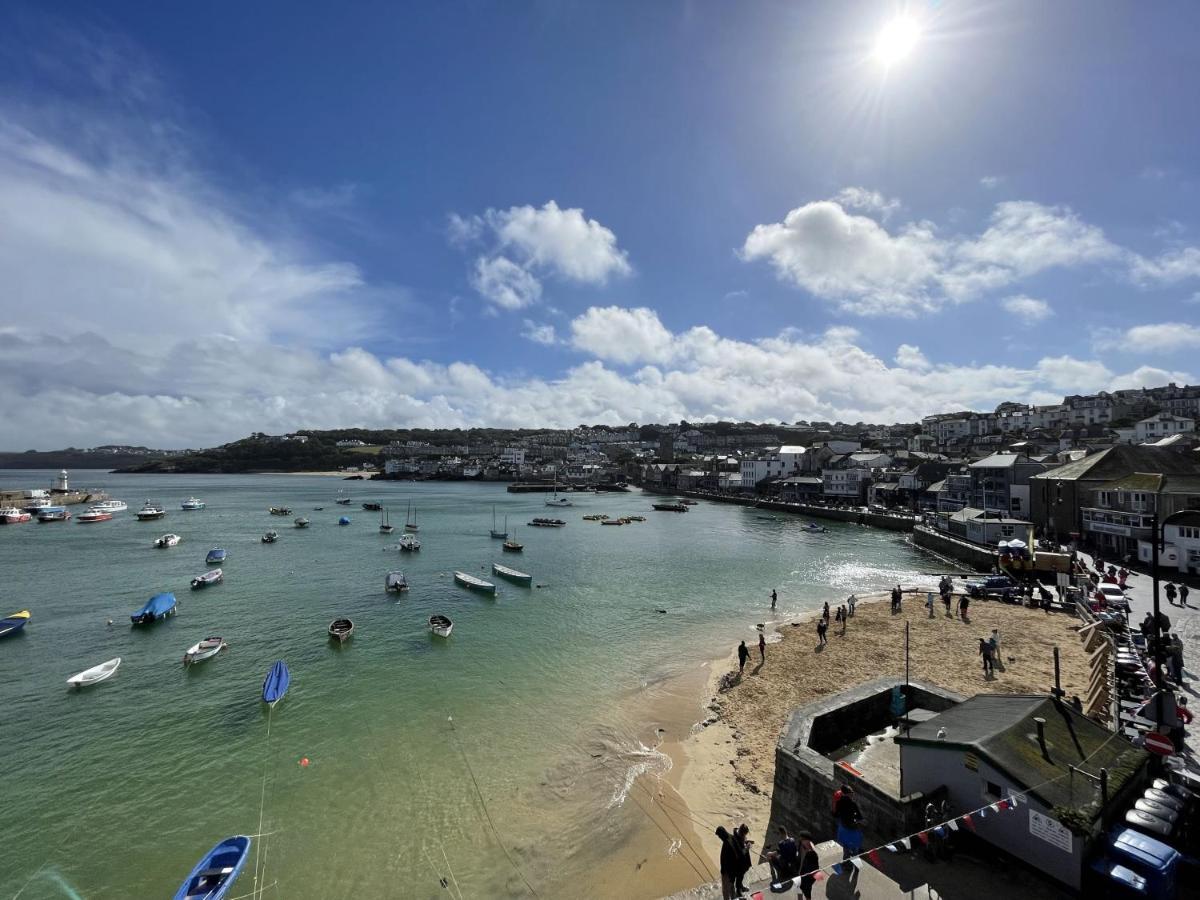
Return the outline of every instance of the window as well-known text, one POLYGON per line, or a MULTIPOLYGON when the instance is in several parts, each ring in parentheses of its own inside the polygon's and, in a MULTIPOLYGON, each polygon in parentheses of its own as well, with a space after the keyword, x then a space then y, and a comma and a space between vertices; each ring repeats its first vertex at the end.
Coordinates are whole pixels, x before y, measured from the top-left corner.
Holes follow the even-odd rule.
POLYGON ((992 801, 1002 799, 1003 796, 1001 787, 991 781, 985 782, 984 794, 985 798, 992 801))

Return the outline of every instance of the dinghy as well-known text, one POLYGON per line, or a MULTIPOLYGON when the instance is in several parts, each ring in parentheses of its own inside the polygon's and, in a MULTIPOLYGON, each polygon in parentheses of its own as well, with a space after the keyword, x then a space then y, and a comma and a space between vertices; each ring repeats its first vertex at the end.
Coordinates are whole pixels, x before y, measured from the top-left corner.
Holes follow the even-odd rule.
POLYGON ((67 684, 72 687, 80 688, 98 683, 107 679, 115 673, 121 662, 119 657, 107 661, 72 676, 67 680, 67 684))
POLYGON ((0 620, 0 637, 6 636, 17 632, 24 628, 30 619, 31 615, 30 610, 22 610, 0 620))
POLYGON ((493 574, 516 584, 528 587, 532 585, 532 576, 514 569, 501 565, 492 563, 492 572, 493 574))
POLYGON ((180 542, 180 538, 177 534, 169 533, 161 536, 154 541, 154 546, 158 548, 167 548, 176 546, 180 542))
POLYGON ((306 517, 301 516, 294 519, 294 528, 306 528, 310 524, 310 520, 306 517))
POLYGON ((219 583, 223 580, 223 569, 217 568, 206 572, 192 579, 191 584, 192 589, 198 589, 210 586, 219 583))
POLYGON ((223 563, 227 557, 227 550, 219 548, 214 548, 210 550, 206 556, 206 564, 210 565, 223 563))
POLYGON ((454 578, 455 582, 466 588, 484 593, 494 594, 496 590, 495 584, 461 571, 454 571, 454 578))
POLYGON ((200 860, 174 896, 174 900, 222 900, 230 896, 229 891, 242 871, 249 856, 251 838, 246 836, 234 836, 221 841, 200 860))
POLYGON ((391 592, 403 592, 408 591, 409 587, 407 580, 402 571, 397 570, 386 573, 385 582, 385 590, 391 592))
POLYGON ((176 610, 176 598, 172 593, 164 592, 154 596, 146 603, 142 609, 130 616, 133 625, 149 624, 166 617, 176 610))
POLYGON ((279 516, 290 516, 292 513, 292 508, 284 506, 282 507, 270 507, 268 512, 272 515, 279 516))
POLYGON ((347 526, 351 524, 350 518, 346 516, 339 517, 338 524, 340 526, 347 526))
POLYGON ((355 626, 351 620, 344 618, 340 618, 332 621, 329 626, 328 630, 330 637, 335 638, 340 644, 351 636, 355 626))
POLYGON ((284 661, 280 660, 273 664, 264 681, 262 695, 262 700, 272 707, 286 694, 290 683, 290 673, 284 661))
POLYGON ((184 656, 184 664, 190 664, 204 661, 211 658, 227 647, 227 643, 223 638, 214 636, 205 639, 189 647, 184 656))
POLYGON ((431 615, 428 621, 431 632, 437 636, 445 638, 450 636, 453 626, 452 622, 448 617, 441 615, 431 615))
POLYGON ((277 541, 279 536, 277 532, 273 530, 268 530, 262 537, 262 543, 273 543, 277 541))
POLYGON ((362 508, 366 511, 381 511, 383 508, 381 503, 377 502, 362 502, 362 508))

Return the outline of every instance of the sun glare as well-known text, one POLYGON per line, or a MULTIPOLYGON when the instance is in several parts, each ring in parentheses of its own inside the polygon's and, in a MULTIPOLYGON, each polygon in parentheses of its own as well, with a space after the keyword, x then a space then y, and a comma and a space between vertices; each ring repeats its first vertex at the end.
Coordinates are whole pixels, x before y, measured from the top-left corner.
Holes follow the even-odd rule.
POLYGON ((920 31, 916 22, 907 16, 899 16, 886 24, 880 32, 876 40, 873 56, 881 65, 890 66, 901 61, 910 55, 920 36, 920 31))

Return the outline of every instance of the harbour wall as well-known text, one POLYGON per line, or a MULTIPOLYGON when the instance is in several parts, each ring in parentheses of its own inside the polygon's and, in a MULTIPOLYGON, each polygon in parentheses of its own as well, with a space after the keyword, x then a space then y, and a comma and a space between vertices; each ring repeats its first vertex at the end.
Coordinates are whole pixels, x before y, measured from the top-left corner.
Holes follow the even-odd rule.
MULTIPOLYGON (((107 494, 101 491, 69 491, 65 492, 53 491, 47 491, 47 497, 51 503, 57 505, 75 505, 108 499, 107 494)), ((7 507, 14 506, 20 509, 29 502, 22 491, 0 491, 0 507, 7 507)))
POLYGON ((913 528, 912 540, 915 545, 940 555, 965 563, 980 572, 991 572, 997 561, 997 554, 989 548, 948 535, 923 525, 917 525, 913 528))
POLYGON ((799 503, 767 500, 692 490, 667 490, 643 485, 643 490, 650 493, 671 496, 678 496, 759 508, 818 518, 830 519, 898 531, 908 532, 913 530, 917 520, 912 516, 868 511, 860 509, 846 509, 799 503))

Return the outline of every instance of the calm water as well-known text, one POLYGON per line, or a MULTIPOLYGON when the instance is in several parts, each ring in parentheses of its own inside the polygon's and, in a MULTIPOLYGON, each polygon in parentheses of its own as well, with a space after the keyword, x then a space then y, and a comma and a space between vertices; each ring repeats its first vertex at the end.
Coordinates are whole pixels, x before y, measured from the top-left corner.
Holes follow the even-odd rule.
MULTIPOLYGON (((652 722, 640 721, 638 697, 732 646, 769 615, 768 592, 778 586, 780 620, 833 599, 915 578, 933 565, 894 534, 834 523, 826 535, 804 534, 797 520, 733 506, 701 504, 685 515, 653 512, 642 493, 583 496, 572 509, 547 511, 541 495, 511 495, 501 485, 346 482, 311 476, 125 476, 75 471, 73 484, 101 487, 131 507, 109 523, 0 526, 0 616, 28 607, 34 618, 23 634, 0 641, 0 753, 6 776, 0 831, 0 895, 24 897, 168 897, 203 851, 226 835, 270 833, 259 842, 268 897, 446 897, 436 878, 447 858, 466 896, 520 896, 527 893, 491 833, 489 812, 519 866, 538 889, 573 892, 640 814, 623 799, 628 772, 654 769, 652 722), (483 574, 494 559, 532 573, 539 589, 500 583, 494 601, 457 588, 449 575, 456 568, 483 574), (179 615, 147 628, 131 629, 128 616, 159 590, 177 594, 179 615), (262 678, 277 657, 292 669, 292 689, 270 717, 259 700, 262 678), (82 692, 67 691, 66 677, 116 655, 124 660, 114 679, 82 692), (228 549, 224 584, 193 593, 188 586, 212 546, 228 549), (188 670, 180 663, 185 648, 212 633, 226 637, 230 651, 188 670), (522 556, 504 554, 489 536, 493 503, 527 547, 522 556), (410 499, 416 507, 423 550, 412 556, 392 551, 410 499), (579 520, 588 513, 646 514, 647 522, 616 528, 579 520), (331 645, 325 628, 337 616, 352 617, 357 629, 345 647, 331 645), (390 537, 376 533, 380 515, 360 509, 362 500, 384 501, 398 530, 390 537), (430 637, 425 622, 434 611, 450 615, 456 625, 449 641, 430 637), (382 590, 386 571, 404 569, 413 588, 399 600, 382 590), (148 496, 168 507, 164 520, 139 524, 132 515, 148 496), (307 531, 266 513, 269 505, 286 505, 314 520, 307 531), (525 528, 528 518, 550 513, 570 522, 563 530, 525 528), (152 538, 171 530, 183 538, 173 550, 152 549, 152 538), (193 493, 209 503, 205 511, 181 512, 178 504, 193 493), (355 500, 349 509, 333 504, 340 487, 355 500), (273 546, 259 541, 271 526, 281 533, 273 546)), ((0 472, 0 488, 46 486, 50 473, 0 472)), ((249 866, 234 894, 250 894, 255 880, 249 866)))

